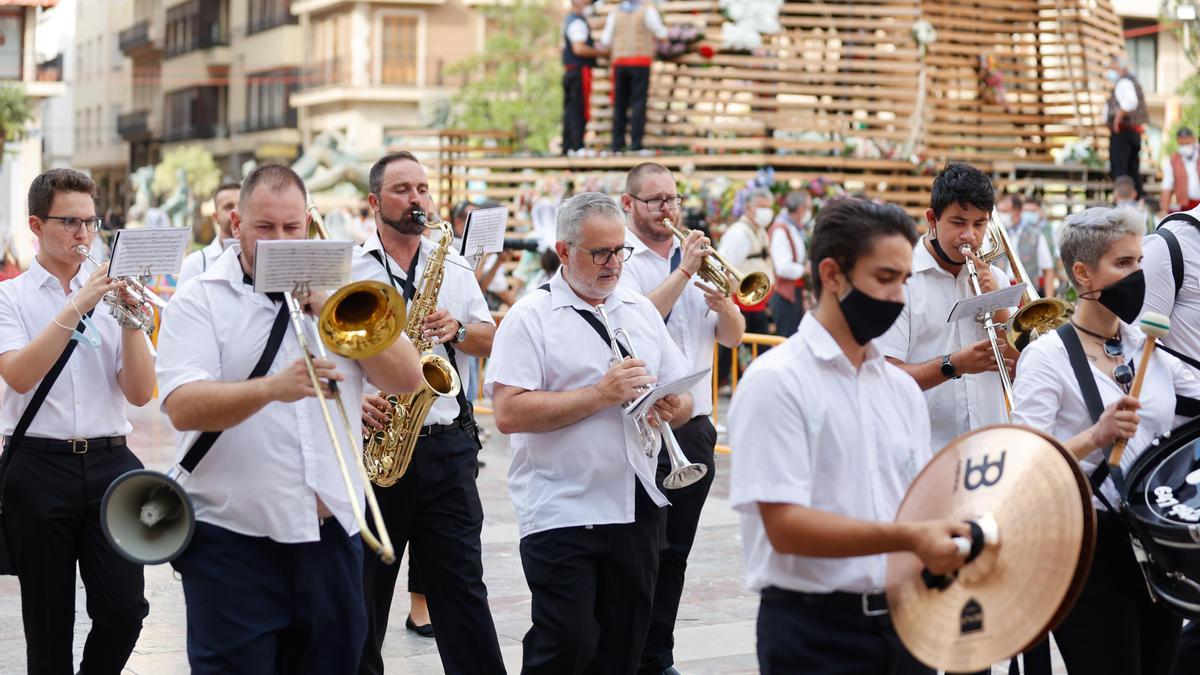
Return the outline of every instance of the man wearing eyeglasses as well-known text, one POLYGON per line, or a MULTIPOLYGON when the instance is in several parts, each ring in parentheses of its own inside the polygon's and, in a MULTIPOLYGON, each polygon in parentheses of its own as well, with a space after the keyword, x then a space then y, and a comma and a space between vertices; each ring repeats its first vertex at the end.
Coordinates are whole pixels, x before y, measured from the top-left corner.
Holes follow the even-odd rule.
MULTIPOLYGON (((730 298, 695 279, 710 251, 710 241, 700 232, 693 230, 683 244, 662 221, 667 218, 677 227, 682 227, 679 211, 681 201, 671 172, 660 164, 649 162, 634 167, 628 174, 621 204, 628 217, 629 229, 626 239, 634 250, 621 275, 620 287, 651 299, 674 342, 678 346, 693 371, 712 366, 714 341, 732 349, 739 344, 745 329, 745 319, 730 298)), ((655 590, 650 629, 638 672, 649 674, 676 674, 672 652, 674 626, 684 582, 687 559, 697 531, 700 514, 715 475, 714 449, 718 435, 710 417, 712 410, 712 385, 706 378, 690 391, 693 399, 693 416, 674 433, 688 461, 704 464, 709 470, 701 482, 670 492, 671 506, 666 512, 667 547, 662 552, 655 590)), ((660 452, 657 476, 659 488, 671 468, 668 456, 660 452)))
POLYGON ((27 272, 0 284, 0 374, 8 388, 0 405, 0 434, 6 439, 0 469, 0 533, 20 583, 28 668, 31 673, 72 673, 77 564, 85 591, 92 625, 83 650, 81 673, 117 673, 122 670, 138 638, 148 607, 144 594, 143 568, 122 558, 108 543, 99 524, 100 503, 108 486, 118 475, 143 466, 126 445, 125 436, 133 430, 126 414, 126 402, 141 407, 152 398, 155 385, 154 361, 141 329, 121 325, 106 311, 93 312, 107 292, 123 292, 124 282, 108 278, 106 263, 94 272, 85 271, 77 247, 88 244, 101 224, 95 209, 96 187, 90 178, 72 169, 53 169, 35 178, 28 192, 29 225, 40 247, 27 272))
MULTIPOLYGON (((565 202, 558 212, 556 250, 563 264, 551 281, 516 302, 498 327, 484 389, 492 397, 497 428, 510 436, 513 454, 507 482, 518 516, 521 561, 532 596, 532 627, 524 638, 523 674, 635 673, 649 625, 661 543, 662 508, 669 503, 654 480, 659 461, 643 447, 622 404, 637 397, 646 385, 673 380, 687 374, 689 364, 672 340, 655 305, 646 298, 619 287, 623 264, 630 256, 622 210, 607 194, 582 193, 565 202), (596 307, 603 304, 612 329, 623 329, 621 349, 637 356, 613 364, 608 330, 596 307)), ((652 411, 677 428, 691 417, 692 396, 664 396, 652 411)))

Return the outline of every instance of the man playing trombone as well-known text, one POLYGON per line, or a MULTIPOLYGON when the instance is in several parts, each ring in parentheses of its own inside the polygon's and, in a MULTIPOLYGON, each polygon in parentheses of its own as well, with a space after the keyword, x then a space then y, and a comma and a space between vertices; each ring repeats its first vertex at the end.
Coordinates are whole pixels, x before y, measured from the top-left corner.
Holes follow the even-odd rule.
MULTIPOLYGON (((985 264, 977 258, 994 204, 995 193, 989 176, 967 164, 950 164, 934 179, 930 207, 925 214, 930 231, 914 246, 912 276, 905 287, 906 303, 899 317, 877 343, 883 355, 911 375, 925 393, 931 424, 931 447, 939 449, 961 434, 984 426, 1008 421, 1003 388, 997 371, 999 366, 985 328, 972 317, 947 324, 947 318, 956 302, 975 296, 965 259, 970 256, 978 276, 979 291, 985 293, 1009 286, 1009 277, 995 266, 985 264)), ((1004 367, 1011 371, 1016 355, 1010 350, 1004 355, 1004 367)), ((1002 325, 1008 312, 1000 311, 992 318, 1002 325)))
MULTIPOLYGON (((201 432, 221 432, 185 484, 195 506, 196 526, 189 548, 173 562, 182 579, 187 608, 189 662, 192 673, 355 672, 367 630, 361 575, 363 555, 354 503, 361 507, 363 494, 357 471, 351 472, 352 491, 348 493, 341 476, 330 431, 321 423, 324 416, 283 299, 253 291, 255 245, 259 240, 306 239, 309 226, 305 188, 300 178, 287 167, 269 165, 258 168, 245 179, 231 225, 241 249, 228 249, 197 279, 182 288, 165 310, 160 339, 159 382, 163 408, 181 434, 179 457, 186 453, 201 432), (261 358, 271 364, 262 378, 246 379, 261 358)), ((378 386, 398 391, 415 389, 421 378, 416 353, 408 339, 402 338, 377 355, 356 362, 337 356, 314 360, 315 375, 323 382, 336 381, 344 404, 353 411, 360 406, 364 376, 378 386)), ((359 421, 356 417, 338 442, 362 436, 359 421)), ((309 300, 311 313, 318 312, 324 297, 314 294, 309 300)), ((322 385, 324 396, 333 396, 332 388, 322 385)), ((344 448, 356 456, 360 447, 344 448)))
POLYGON ((563 263, 551 281, 517 301, 498 328, 484 388, 492 397, 497 428, 510 436, 514 455, 507 480, 518 518, 522 566, 532 595, 532 627, 524 638, 523 673, 563 675, 586 672, 628 674, 636 671, 647 633, 660 549, 661 509, 668 503, 655 481, 661 427, 648 418, 655 414, 678 427, 691 418, 691 394, 661 398, 646 419, 624 415, 621 407, 654 381, 665 383, 687 374, 687 361, 672 340, 655 305, 648 299, 617 286, 630 253, 621 209, 607 194, 582 193, 565 202, 558 211, 556 250, 563 263))
POLYGON ((107 263, 90 273, 83 268, 86 246, 101 224, 95 209, 96 187, 90 178, 72 169, 54 169, 37 176, 28 192, 29 225, 40 245, 28 271, 0 285, 0 374, 8 388, 0 412, 0 431, 6 443, 0 470, 0 531, 19 580, 29 673, 74 673, 72 648, 76 600, 76 564, 87 596, 87 612, 93 623, 83 650, 82 673, 120 673, 137 641, 147 609, 142 568, 118 555, 102 534, 99 519, 101 499, 115 477, 142 466, 125 444, 132 427, 126 415, 126 403, 145 406, 155 391, 154 362, 144 332, 96 307, 106 295, 120 293, 127 304, 123 281, 109 278, 107 263))
MULTIPOLYGON (((628 243, 634 251, 621 272, 620 287, 649 298, 663 319, 669 334, 695 371, 712 365, 714 341, 732 350, 738 346, 745 330, 745 319, 731 299, 699 281, 693 281, 708 258, 710 243, 701 233, 693 230, 683 242, 662 221, 669 218, 676 227, 682 227, 675 181, 669 170, 659 164, 647 162, 634 167, 628 174, 621 202, 629 221, 628 243)), ((673 632, 690 551, 694 541, 702 509, 715 475, 714 450, 717 434, 710 417, 712 410, 712 384, 708 378, 697 383, 690 392, 694 402, 692 417, 674 432, 687 459, 707 466, 707 475, 695 484, 670 493, 671 505, 666 514, 666 548, 662 551, 648 636, 639 672, 654 673, 673 672, 673 632)), ((659 488, 672 466, 665 452, 660 454, 658 471, 659 488)))

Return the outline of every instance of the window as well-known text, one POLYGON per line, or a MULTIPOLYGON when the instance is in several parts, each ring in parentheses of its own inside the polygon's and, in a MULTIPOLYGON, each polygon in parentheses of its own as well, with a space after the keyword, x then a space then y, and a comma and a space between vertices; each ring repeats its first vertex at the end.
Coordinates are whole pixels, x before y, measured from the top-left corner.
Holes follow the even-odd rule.
POLYGON ((109 132, 109 143, 120 143, 122 139, 119 134, 119 120, 121 113, 119 104, 110 104, 110 111, 109 118, 111 125, 109 132))
POLYGON ((244 130, 248 132, 269 129, 292 127, 296 125, 295 110, 289 106, 289 95, 297 89, 299 74, 296 68, 285 68, 251 74, 247 78, 247 106, 244 130))
POLYGON ((326 15, 313 19, 311 26, 312 41, 311 48, 308 52, 308 72, 306 76, 306 86, 322 86, 341 83, 346 84, 350 83, 350 52, 349 37, 351 33, 351 16, 348 11, 326 15))
POLYGON ((248 7, 247 32, 250 34, 283 25, 296 23, 298 18, 292 15, 290 10, 291 0, 248 0, 248 7))
POLYGON ((169 57, 200 49, 204 49, 219 45, 228 44, 226 31, 228 8, 228 0, 216 0, 201 2, 197 0, 190 1, 167 9, 166 25, 165 55, 169 57))
POLYGON ((1133 36, 1126 38, 1125 50, 1129 58, 1134 75, 1142 87, 1144 92, 1148 94, 1157 91, 1157 53, 1158 43, 1157 34, 1158 22, 1151 20, 1125 19, 1124 28, 1127 34, 1132 32, 1133 36))
POLYGON ((214 86, 212 87, 197 87, 169 93, 164 98, 165 140, 169 141, 199 138, 212 138, 217 135, 218 127, 223 127, 225 120, 224 108, 226 99, 226 87, 214 86))
POLYGON ((380 84, 412 85, 418 83, 418 48, 417 40, 419 17, 410 15, 389 14, 381 15, 380 27, 381 33, 381 59, 380 84))
POLYGON ((0 7, 0 80, 22 80, 22 62, 24 21, 23 16, 24 9, 9 10, 0 7))

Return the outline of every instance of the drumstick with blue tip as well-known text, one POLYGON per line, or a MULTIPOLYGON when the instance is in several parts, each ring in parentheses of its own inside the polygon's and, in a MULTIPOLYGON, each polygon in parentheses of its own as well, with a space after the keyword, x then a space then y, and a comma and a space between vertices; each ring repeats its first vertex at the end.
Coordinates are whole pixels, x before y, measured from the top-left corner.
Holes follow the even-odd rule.
MULTIPOLYGON (((1140 318, 1139 327, 1146 336, 1139 365, 1129 395, 1135 399, 1139 398, 1142 385, 1148 367, 1149 361, 1159 339, 1163 339, 1169 334, 1170 326, 1169 318, 1161 314, 1153 312, 1146 312, 1140 318)), ((1109 458, 1110 467, 1119 467, 1121 457, 1128 439, 1120 438, 1114 445, 1109 458)))

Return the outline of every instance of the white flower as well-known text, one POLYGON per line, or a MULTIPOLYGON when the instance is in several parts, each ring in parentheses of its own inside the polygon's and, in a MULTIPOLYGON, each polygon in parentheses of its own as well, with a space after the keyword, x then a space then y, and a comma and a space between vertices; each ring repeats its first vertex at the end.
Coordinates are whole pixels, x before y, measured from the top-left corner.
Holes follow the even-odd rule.
POLYGON ((722 25, 722 48, 728 50, 743 50, 748 51, 762 47, 762 39, 758 31, 735 24, 727 22, 722 25))

